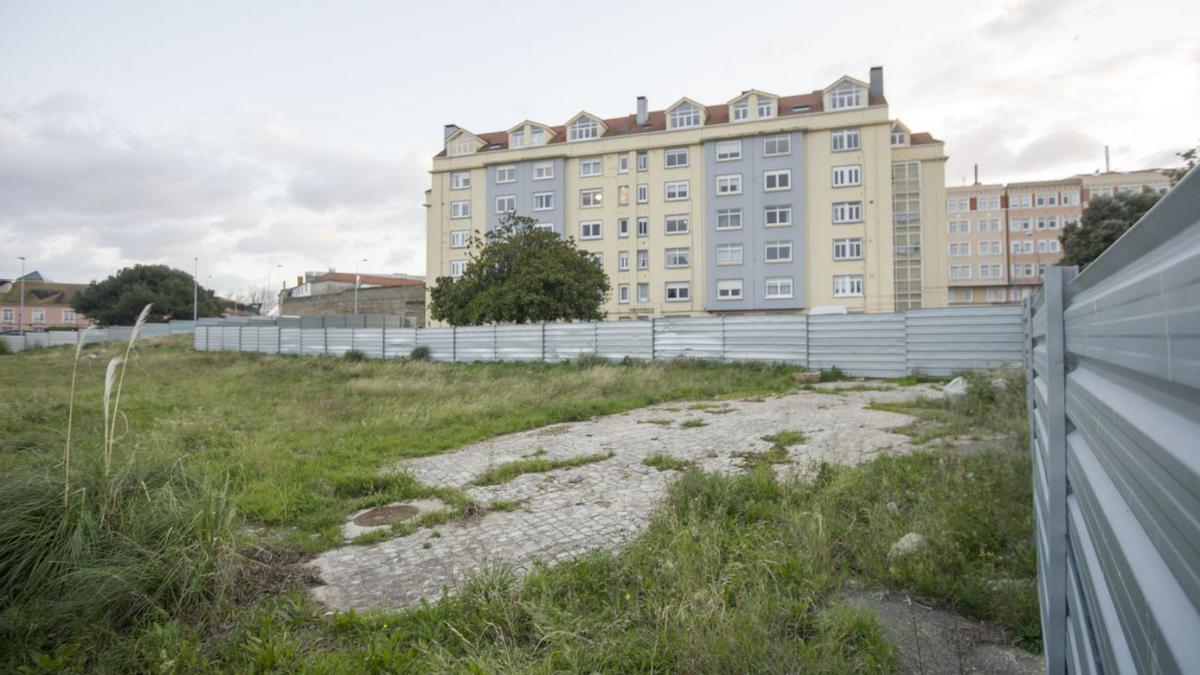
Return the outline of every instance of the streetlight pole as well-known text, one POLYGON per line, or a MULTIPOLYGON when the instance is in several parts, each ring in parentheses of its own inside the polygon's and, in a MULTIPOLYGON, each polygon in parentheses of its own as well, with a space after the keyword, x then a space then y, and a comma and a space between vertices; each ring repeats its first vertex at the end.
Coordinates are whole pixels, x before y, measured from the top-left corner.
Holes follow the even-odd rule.
POLYGON ((360 263, 367 262, 365 258, 356 263, 355 274, 354 301, 353 314, 358 316, 358 292, 360 284, 359 267, 360 263))
MULTIPOLYGON (((267 280, 266 294, 263 305, 269 309, 269 303, 267 298, 270 296, 271 290, 271 277, 274 270, 282 267, 282 264, 276 264, 275 266, 269 269, 267 280)), ((260 311, 261 314, 261 308, 260 311)))
POLYGON ((198 319, 198 255, 194 260, 193 289, 193 322, 195 323, 198 319))
POLYGON ((26 258, 23 256, 18 256, 21 263, 21 275, 19 281, 19 300, 20 304, 18 320, 18 330, 20 335, 24 336, 23 320, 24 320, 25 285, 25 264, 26 258))

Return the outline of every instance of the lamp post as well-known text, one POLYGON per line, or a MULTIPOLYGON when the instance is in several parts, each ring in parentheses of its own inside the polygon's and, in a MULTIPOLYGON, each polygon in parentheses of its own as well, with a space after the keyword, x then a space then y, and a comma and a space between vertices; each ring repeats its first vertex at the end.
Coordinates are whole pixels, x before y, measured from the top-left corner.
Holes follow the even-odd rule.
POLYGON ((271 277, 274 270, 282 267, 282 264, 276 264, 275 266, 269 269, 268 274, 267 280, 266 295, 264 298, 264 307, 269 307, 269 303, 267 298, 270 296, 271 290, 271 277))
POLYGON ((198 257, 194 257, 193 291, 193 322, 195 323, 198 319, 198 257))
POLYGON ((21 263, 21 275, 19 279, 20 284, 19 295, 19 303, 20 301, 18 320, 18 330, 20 335, 24 336, 23 320, 24 320, 25 285, 25 264, 26 258, 23 256, 17 256, 21 263))
POLYGON ((360 284, 359 265, 364 262, 368 262, 365 258, 356 263, 355 274, 355 278, 353 314, 358 316, 358 292, 360 284))

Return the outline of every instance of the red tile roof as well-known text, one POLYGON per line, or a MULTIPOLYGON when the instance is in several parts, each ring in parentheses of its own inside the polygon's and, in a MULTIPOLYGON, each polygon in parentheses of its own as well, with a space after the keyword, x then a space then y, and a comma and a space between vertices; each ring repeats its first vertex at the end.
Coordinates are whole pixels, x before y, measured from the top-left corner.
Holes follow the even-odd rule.
MULTIPOLYGON (((403 286, 424 285, 424 281, 416 279, 363 274, 358 276, 360 284, 367 284, 377 286, 403 286)), ((354 283, 356 275, 352 273, 343 273, 331 272, 322 275, 315 280, 318 281, 337 281, 341 282, 354 283)))
POLYGON ((910 145, 919 145, 937 143, 943 142, 932 137, 932 135, 928 132, 918 132, 916 133, 912 133, 910 137, 910 145))

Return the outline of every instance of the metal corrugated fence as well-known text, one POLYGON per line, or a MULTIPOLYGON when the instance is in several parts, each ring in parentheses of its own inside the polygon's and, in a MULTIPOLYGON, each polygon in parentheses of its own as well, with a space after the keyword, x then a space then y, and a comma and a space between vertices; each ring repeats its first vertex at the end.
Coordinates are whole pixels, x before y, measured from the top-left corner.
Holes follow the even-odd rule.
POLYGON ((1182 673, 1200 669, 1200 205, 1200 172, 1193 171, 1080 276, 1071 268, 1048 268, 1043 292, 1027 304, 1025 324, 1040 598, 1047 673, 1182 673))
MULTIPOLYGON (((80 331, 68 330, 31 333, 23 335, 0 336, 7 345, 10 351, 17 352, 28 349, 76 344, 80 331)), ((194 324, 190 321, 173 321, 169 323, 148 323, 143 325, 140 334, 141 338, 152 338, 193 333, 194 324)), ((89 344, 103 342, 128 340, 132 327, 124 326, 113 326, 103 329, 92 329, 86 332, 85 342, 89 344)))
POLYGON ((820 316, 787 315, 668 318, 646 321, 618 321, 441 328, 298 328, 240 325, 197 325, 195 343, 198 350, 242 349, 246 351, 340 355, 353 348, 372 358, 406 358, 417 345, 428 349, 432 360, 449 362, 504 361, 565 361, 592 354, 611 360, 691 358, 708 360, 780 362, 818 368, 837 367, 852 375, 884 377, 913 373, 942 374, 1020 362, 1022 353, 1022 307, 1014 306, 913 310, 906 313, 820 316))

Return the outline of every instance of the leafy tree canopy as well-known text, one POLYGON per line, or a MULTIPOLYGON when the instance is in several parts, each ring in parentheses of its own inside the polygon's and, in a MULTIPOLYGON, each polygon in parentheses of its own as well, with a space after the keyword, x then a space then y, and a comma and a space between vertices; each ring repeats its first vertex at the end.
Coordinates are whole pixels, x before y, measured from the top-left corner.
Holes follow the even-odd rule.
POLYGON ((610 287, 606 273, 570 238, 562 238, 553 232, 536 227, 536 219, 509 214, 498 227, 473 241, 476 252, 471 253, 465 272, 459 278, 439 277, 430 292, 432 318, 456 325, 478 325, 490 323, 525 323, 562 320, 599 320, 603 318, 601 307, 610 287))
POLYGON ((1169 179, 1172 187, 1178 184, 1195 166, 1197 161, 1197 157, 1200 152, 1200 146, 1196 146, 1175 154, 1184 162, 1184 166, 1177 168, 1163 170, 1169 179))
POLYGON ((1066 226, 1060 238, 1064 251, 1063 265, 1086 267, 1110 246, 1147 212, 1159 200, 1159 194, 1151 192, 1122 194, 1112 197, 1096 197, 1091 199, 1084 210, 1080 224, 1066 226))
MULTIPOLYGON (((94 282, 72 299, 72 306, 76 311, 103 325, 131 325, 146 304, 153 304, 148 321, 164 321, 172 319, 191 319, 193 312, 193 277, 188 273, 162 265, 138 265, 120 270, 103 281, 94 282)), ((198 316, 202 317, 219 316, 221 309, 211 291, 199 288, 198 316)))

